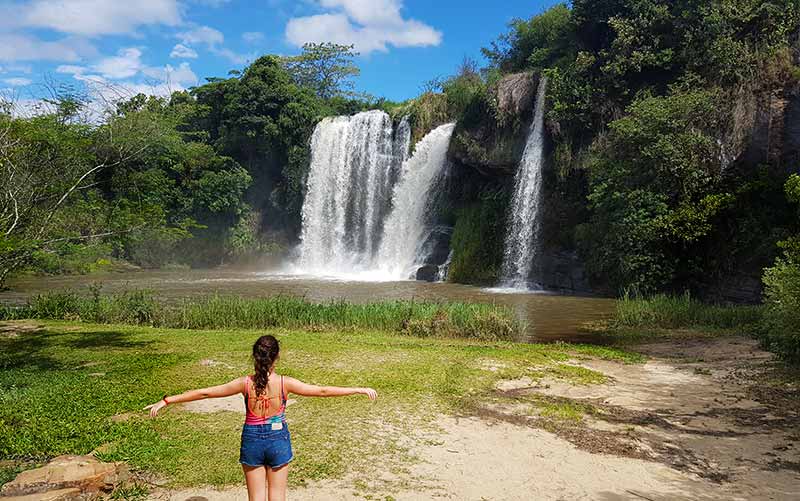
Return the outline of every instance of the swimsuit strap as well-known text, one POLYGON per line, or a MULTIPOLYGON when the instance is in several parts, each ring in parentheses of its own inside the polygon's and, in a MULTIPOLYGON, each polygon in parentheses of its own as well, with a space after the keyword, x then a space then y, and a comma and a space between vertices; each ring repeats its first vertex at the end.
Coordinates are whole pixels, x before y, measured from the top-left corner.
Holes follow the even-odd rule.
POLYGON ((281 375, 281 394, 282 402, 285 406, 287 400, 286 397, 285 389, 284 384, 284 377, 285 376, 281 375))

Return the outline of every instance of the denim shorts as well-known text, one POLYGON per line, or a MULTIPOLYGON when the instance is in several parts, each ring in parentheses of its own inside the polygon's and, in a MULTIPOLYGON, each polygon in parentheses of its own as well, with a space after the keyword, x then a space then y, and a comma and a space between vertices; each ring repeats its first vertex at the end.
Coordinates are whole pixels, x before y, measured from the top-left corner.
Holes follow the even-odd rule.
POLYGON ((283 428, 279 430, 272 430, 270 424, 258 425, 244 425, 242 431, 239 463, 249 466, 265 466, 275 469, 287 465, 293 458, 290 435, 287 425, 283 422, 283 428))

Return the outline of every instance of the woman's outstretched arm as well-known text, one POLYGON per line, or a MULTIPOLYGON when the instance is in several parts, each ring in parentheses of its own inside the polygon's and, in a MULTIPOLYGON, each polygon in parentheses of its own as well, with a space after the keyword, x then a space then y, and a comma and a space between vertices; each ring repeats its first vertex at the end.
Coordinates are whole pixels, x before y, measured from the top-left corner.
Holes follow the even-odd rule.
POLYGON ((156 403, 147 406, 143 410, 150 410, 151 417, 155 417, 159 411, 168 404, 182 403, 211 398, 218 398, 230 396, 239 393, 243 393, 245 389, 245 377, 241 377, 222 385, 188 391, 178 395, 168 396, 156 403))
POLYGON ((287 393, 292 393, 303 396, 316 397, 337 397, 361 394, 368 396, 372 400, 377 399, 377 392, 371 388, 357 388, 329 386, 319 386, 304 383, 296 379, 289 377, 285 377, 284 382, 285 389, 287 393))

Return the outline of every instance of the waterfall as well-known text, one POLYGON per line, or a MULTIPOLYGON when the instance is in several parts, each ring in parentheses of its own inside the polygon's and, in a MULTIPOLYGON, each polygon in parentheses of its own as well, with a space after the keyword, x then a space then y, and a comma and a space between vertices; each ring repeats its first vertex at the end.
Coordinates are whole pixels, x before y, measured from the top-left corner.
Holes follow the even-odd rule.
POLYGON ((502 287, 522 289, 528 288, 528 280, 538 249, 538 235, 539 231, 544 138, 544 117, 546 102, 546 78, 542 77, 539 84, 536 101, 533 121, 530 128, 525 148, 516 176, 511 211, 508 217, 501 280, 502 287))
POLYGON ((316 273, 343 272, 368 267, 377 246, 381 223, 387 210, 392 188, 392 167, 398 163, 395 158, 392 121, 388 115, 380 111, 369 111, 349 117, 326 118, 316 126, 311 143, 311 161, 306 197, 302 211, 302 228, 298 264, 305 272, 316 273))
POLYGON ((402 119, 394 131, 389 115, 379 111, 370 111, 347 117, 326 118, 317 125, 311 139, 311 160, 306 196, 302 210, 301 241, 294 267, 297 272, 326 276, 355 277, 371 280, 409 279, 415 272, 414 264, 423 259, 422 243, 429 231, 426 219, 426 210, 444 170, 447 151, 454 124, 442 126, 428 134, 417 144, 414 154, 409 158, 411 130, 408 118, 402 119))
POLYGON ((403 165, 392 199, 392 209, 384 228, 384 234, 376 260, 376 268, 388 275, 401 279, 411 278, 416 272, 415 266, 424 260, 423 244, 430 229, 425 219, 428 214, 429 205, 442 179, 446 164, 446 155, 455 125, 451 123, 439 127, 428 134, 417 144, 413 155, 403 165))

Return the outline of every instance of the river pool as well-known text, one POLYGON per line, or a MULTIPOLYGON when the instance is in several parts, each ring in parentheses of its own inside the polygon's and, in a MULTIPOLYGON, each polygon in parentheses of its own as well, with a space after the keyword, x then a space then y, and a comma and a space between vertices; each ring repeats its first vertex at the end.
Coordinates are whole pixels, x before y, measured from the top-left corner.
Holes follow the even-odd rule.
POLYGON ((23 277, 11 281, 9 290, 0 292, 0 303, 22 304, 32 295, 55 290, 70 290, 87 293, 91 284, 100 283, 104 292, 116 292, 134 289, 149 289, 168 301, 210 295, 240 295, 246 297, 262 297, 276 295, 300 296, 312 301, 322 302, 340 299, 360 303, 392 299, 497 303, 511 307, 528 326, 526 341, 551 341, 594 342, 594 335, 580 328, 588 323, 608 318, 613 312, 615 302, 611 299, 592 297, 580 297, 543 293, 518 292, 489 289, 457 284, 411 281, 371 282, 337 278, 324 278, 280 272, 259 272, 224 269, 208 270, 166 271, 140 271, 83 276, 23 277))

